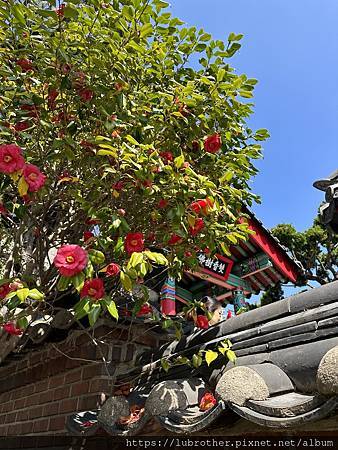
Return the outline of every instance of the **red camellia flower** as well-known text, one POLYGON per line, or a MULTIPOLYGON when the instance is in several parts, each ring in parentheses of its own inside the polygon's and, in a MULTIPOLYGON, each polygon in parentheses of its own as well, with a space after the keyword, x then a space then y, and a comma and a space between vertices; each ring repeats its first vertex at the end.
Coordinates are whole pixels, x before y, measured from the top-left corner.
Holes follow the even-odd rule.
POLYGON ((162 209, 166 207, 168 204, 168 200, 164 199, 161 199, 158 203, 158 208, 162 209))
POLYGON ((16 64, 20 66, 23 72, 25 72, 33 70, 33 66, 31 61, 27 59, 23 58, 22 58, 18 60, 17 59, 16 64))
POLYGON ((85 243, 92 239, 93 237, 94 239, 94 234, 90 231, 84 231, 83 236, 83 237, 85 243))
POLYGON ((128 233, 125 238, 124 242, 124 246, 126 251, 128 254, 132 254, 134 252, 142 252, 144 248, 144 238, 143 233, 137 232, 139 233, 128 233))
POLYGON ((53 262, 58 269, 61 275, 67 277, 71 277, 79 273, 86 267, 88 260, 88 256, 86 251, 79 246, 71 244, 72 245, 65 245, 59 248, 53 262))
POLYGON ((207 214, 210 206, 210 201, 207 199, 201 199, 191 203, 190 208, 197 214, 207 214))
POLYGON ((85 297, 89 297, 93 299, 98 300, 102 298, 105 295, 104 286, 103 280, 99 278, 95 278, 91 280, 86 280, 82 289, 80 293, 81 298, 85 297))
POLYGON ((25 162, 23 157, 21 148, 13 144, 5 145, 0 145, 0 171, 7 174, 11 174, 24 168, 25 162))
POLYGON ((121 191, 123 189, 124 185, 125 184, 121 181, 117 181, 119 182, 114 183, 112 186, 113 189, 117 191, 121 191))
POLYGON ((204 221, 202 218, 197 218, 193 227, 189 227, 189 232, 191 236, 196 236, 204 227, 205 226, 204 221))
POLYGON ((23 131, 30 127, 30 126, 29 122, 25 121, 21 121, 17 123, 16 123, 14 127, 15 131, 19 131, 17 132, 23 131))
POLYGON ((93 98, 94 94, 92 90, 88 88, 86 88, 79 90, 78 93, 81 98, 84 102, 88 102, 93 98))
POLYGON ((143 304, 141 308, 137 314, 135 315, 138 317, 144 316, 145 315, 152 314, 153 311, 151 306, 150 305, 146 303, 147 304, 143 304))
POLYGON ((126 215, 126 211, 124 209, 120 208, 117 210, 117 214, 121 217, 124 217, 126 215))
POLYGON ((204 148, 206 152, 214 154, 218 152, 220 149, 222 144, 221 137, 220 135, 216 133, 216 134, 209 136, 204 140, 204 148))
POLYGON ((160 157, 164 160, 167 165, 169 163, 167 162, 172 162, 174 159, 174 157, 172 153, 168 151, 164 151, 159 153, 160 157))
POLYGON ((106 272, 105 272, 107 276, 115 276, 119 274, 120 272, 120 266, 118 264, 114 263, 110 263, 106 268, 106 272))
POLYGON ((7 284, 2 284, 0 287, 0 299, 4 299, 5 298, 7 294, 9 294, 12 290, 9 283, 5 283, 7 284))
POLYGON ((209 326, 209 322, 207 317, 203 315, 198 315, 195 323, 198 328, 203 329, 207 329, 209 326))
POLYGON ((27 115, 30 117, 34 118, 38 118, 39 114, 39 113, 36 106, 34 105, 26 104, 22 104, 24 105, 21 105, 20 109, 24 111, 27 111, 27 115))
POLYGON ((168 242, 169 245, 174 245, 178 243, 182 242, 182 237, 174 233, 175 234, 172 234, 168 242))
POLYGON ((56 13, 59 18, 63 18, 64 16, 64 14, 65 4, 61 4, 60 7, 55 10, 56 13))
POLYGON ((38 167, 32 164, 26 164, 24 167, 23 171, 23 175, 25 180, 28 185, 29 188, 28 188, 30 192, 36 192, 41 188, 42 188, 45 183, 46 179, 46 176, 42 173, 38 167))
POLYGON ((215 398, 212 393, 207 393, 209 392, 205 393, 201 399, 199 406, 199 409, 202 411, 206 411, 210 409, 217 404, 217 400, 215 398))
POLYGON ((48 95, 48 108, 52 110, 54 110, 56 106, 56 105, 55 101, 59 94, 59 92, 54 88, 53 88, 49 90, 48 95))
POLYGON ((8 213, 7 209, 6 208, 2 202, 0 202, 0 215, 6 216, 8 213))
POLYGON ((12 322, 10 322, 3 325, 4 332, 5 331, 9 334, 18 336, 23 334, 23 330, 22 330, 14 325, 12 322))

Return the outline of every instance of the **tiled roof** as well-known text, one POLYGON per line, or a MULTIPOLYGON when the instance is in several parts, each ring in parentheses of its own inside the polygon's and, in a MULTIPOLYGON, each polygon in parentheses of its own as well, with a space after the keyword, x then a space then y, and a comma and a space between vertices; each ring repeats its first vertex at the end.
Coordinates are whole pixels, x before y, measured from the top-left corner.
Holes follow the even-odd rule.
POLYGON ((140 361, 138 383, 128 396, 111 396, 99 411, 80 412, 69 417, 68 428, 71 434, 95 434, 100 427, 114 435, 147 434, 147 428, 154 419, 164 428, 173 433, 192 433, 208 428, 216 419, 230 412, 262 426, 283 429, 318 420, 334 413, 338 405, 338 281, 307 291, 227 320, 165 346, 140 361), (185 365, 171 368, 166 374, 161 367, 160 358, 175 355, 190 356, 200 349, 211 349, 224 338, 229 338, 237 355, 237 365, 219 357, 209 367, 205 364, 195 369, 185 365), (205 411, 200 410, 201 398, 208 392, 212 392, 217 401, 216 405, 205 411))

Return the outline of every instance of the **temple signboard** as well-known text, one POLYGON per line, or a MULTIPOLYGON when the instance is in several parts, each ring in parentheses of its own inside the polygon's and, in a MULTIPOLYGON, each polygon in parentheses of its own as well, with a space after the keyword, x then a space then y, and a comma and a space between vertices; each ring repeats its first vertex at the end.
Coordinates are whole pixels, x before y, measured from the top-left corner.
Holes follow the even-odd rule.
POLYGON ((211 275, 224 281, 228 279, 232 269, 233 265, 233 261, 221 255, 217 254, 213 257, 209 257, 204 253, 199 253, 198 257, 200 268, 202 273, 207 273, 211 275))

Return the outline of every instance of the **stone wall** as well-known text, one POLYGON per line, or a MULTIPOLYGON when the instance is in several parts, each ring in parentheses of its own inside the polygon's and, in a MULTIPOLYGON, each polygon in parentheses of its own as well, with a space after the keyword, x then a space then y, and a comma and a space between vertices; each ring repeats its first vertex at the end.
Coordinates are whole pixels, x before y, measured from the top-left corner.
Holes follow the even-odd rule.
POLYGON ((0 367, 0 436, 37 435, 66 435, 65 422, 67 416, 78 411, 96 409, 100 401, 102 392, 110 396, 114 391, 114 385, 116 378, 132 370, 136 359, 139 354, 151 348, 158 347, 161 343, 159 337, 141 326, 136 327, 132 335, 127 328, 120 327, 112 329, 105 326, 101 326, 95 330, 95 338, 104 342, 97 346, 86 332, 74 332, 63 342, 54 344, 49 342, 36 349, 31 349, 17 360, 9 357, 0 367), (103 356, 107 363, 101 360, 103 356))

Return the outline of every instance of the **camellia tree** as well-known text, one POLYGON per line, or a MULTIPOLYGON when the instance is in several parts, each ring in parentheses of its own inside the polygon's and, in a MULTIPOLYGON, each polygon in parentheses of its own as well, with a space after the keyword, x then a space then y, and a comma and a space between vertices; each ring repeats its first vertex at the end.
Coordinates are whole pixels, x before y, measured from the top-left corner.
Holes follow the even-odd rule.
MULTIPOLYGON (((248 183, 256 171, 252 161, 262 156, 259 142, 269 136, 264 128, 253 133, 245 123, 252 112, 251 98, 256 80, 235 74, 228 61, 239 49, 242 36, 231 33, 226 43, 211 38, 205 31, 187 27, 167 11, 168 4, 161 0, 112 0, 104 4, 98 0, 72 0, 62 4, 29 0, 21 2, 9 0, 0 2, 1 27, 0 32, 0 273, 1 325, 12 334, 23 332, 34 312, 49 309, 72 294, 76 299, 75 311, 78 320, 87 315, 92 326, 100 315, 110 314, 117 320, 121 310, 118 299, 132 290, 161 266, 175 277, 196 266, 198 251, 229 253, 228 246, 248 236, 247 223, 238 220, 242 203, 250 205, 258 199, 249 189, 248 183)), ((143 295, 136 297, 131 315, 147 309, 146 288, 143 295)))

